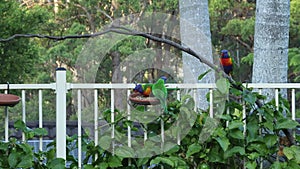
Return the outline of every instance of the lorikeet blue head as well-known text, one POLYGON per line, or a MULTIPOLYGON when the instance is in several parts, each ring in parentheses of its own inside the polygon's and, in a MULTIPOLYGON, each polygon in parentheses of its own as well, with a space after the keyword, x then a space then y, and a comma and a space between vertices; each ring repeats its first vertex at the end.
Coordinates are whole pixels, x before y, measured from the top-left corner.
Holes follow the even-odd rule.
POLYGON ((164 76, 159 77, 163 80, 164 80, 164 83, 166 83, 167 78, 168 77, 164 76))
POLYGON ((221 57, 224 58, 229 58, 228 51, 229 50, 222 50, 221 53, 221 57))
POLYGON ((141 93, 143 93, 143 89, 141 84, 136 84, 135 89, 134 87, 133 91, 141 93))

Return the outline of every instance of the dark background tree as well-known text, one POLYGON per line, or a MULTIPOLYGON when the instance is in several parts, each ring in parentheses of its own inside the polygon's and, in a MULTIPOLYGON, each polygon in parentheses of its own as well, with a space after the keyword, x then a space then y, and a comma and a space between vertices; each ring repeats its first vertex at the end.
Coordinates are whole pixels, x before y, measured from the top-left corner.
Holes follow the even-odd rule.
MULTIPOLYGON (((0 68, 1 72, 0 77, 0 82, 3 83, 9 82, 12 83, 31 83, 33 82, 28 80, 38 76, 41 66, 43 63, 41 58, 43 53, 41 52, 44 48, 41 44, 39 40, 33 39, 27 39, 22 38, 18 39, 15 39, 6 43, 0 43, 0 57, 1 61, 0 68)), ((51 14, 47 12, 47 9, 39 7, 33 7, 29 10, 26 6, 22 6, 16 1, 4 1, 2 0, 0 4, 0 17, 1 15, 0 26, 1 27, 0 36, 2 38, 6 38, 14 34, 19 34, 31 32, 34 33, 47 33, 43 30, 47 27, 51 14)))

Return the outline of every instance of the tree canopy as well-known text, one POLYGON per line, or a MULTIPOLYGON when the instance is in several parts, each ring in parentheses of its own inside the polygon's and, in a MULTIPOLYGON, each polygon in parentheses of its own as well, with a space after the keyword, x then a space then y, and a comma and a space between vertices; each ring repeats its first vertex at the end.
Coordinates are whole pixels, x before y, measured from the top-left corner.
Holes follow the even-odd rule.
MULTIPOLYGON (((113 19, 132 14, 138 14, 142 15, 148 12, 161 12, 173 15, 178 18, 178 1, 174 0, 160 2, 144 1, 103 1, 99 2, 95 0, 62 2, 58 3, 58 10, 55 14, 53 3, 45 1, 37 2, 32 1, 28 2, 6 1, 1 1, 1 32, 0 37, 3 39, 11 36, 15 34, 23 34, 33 33, 59 36, 64 35, 68 35, 93 33, 99 31, 113 19)), ((53 73, 46 73, 49 71, 53 71, 57 66, 64 65, 74 73, 75 70, 74 65, 77 58, 87 40, 85 39, 73 39, 62 41, 43 40, 35 39, 18 38, 8 42, 1 43, 1 57, 2 62, 1 67, 2 72, 1 77, 2 82, 10 81, 11 82, 21 83, 28 80, 34 80, 36 82, 49 82, 53 77, 53 73)), ((216 52, 218 52, 222 49, 228 49, 234 58, 236 64, 235 69, 234 77, 241 81, 250 81, 251 77, 245 75, 250 73, 251 59, 253 55, 253 46, 255 11, 255 1, 235 1, 231 0, 225 1, 213 0, 209 2, 209 8, 212 37, 212 44, 216 52)), ((291 48, 299 48, 299 34, 300 30, 299 25, 299 2, 295 0, 291 0, 291 6, 290 29, 290 39, 289 43, 291 48)), ((124 50, 125 46, 130 46, 130 42, 136 43, 132 41, 124 41, 117 52, 135 50, 130 47, 124 50)), ((150 41, 150 44, 146 39, 137 41, 142 45, 146 45, 146 48, 156 44, 150 41)), ((151 27, 147 27, 147 23, 142 23, 146 26, 145 32, 153 32, 151 27)), ((164 28, 160 31, 173 31, 164 28)), ((109 77, 103 81, 111 81, 109 77)), ((113 59, 112 55, 107 58, 113 59)), ((125 52, 123 56, 129 54, 125 52)), ((216 58, 218 53, 214 53, 216 58)))

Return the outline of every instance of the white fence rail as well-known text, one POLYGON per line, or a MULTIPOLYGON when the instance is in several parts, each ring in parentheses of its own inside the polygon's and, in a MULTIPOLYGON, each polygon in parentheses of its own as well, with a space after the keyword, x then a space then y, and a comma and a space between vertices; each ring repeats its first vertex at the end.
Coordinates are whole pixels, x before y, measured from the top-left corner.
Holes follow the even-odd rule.
MULTIPOLYGON (((82 137, 81 132, 82 121, 81 123, 82 116, 81 103, 82 95, 81 91, 87 89, 93 91, 94 97, 94 139, 96 146, 98 143, 98 121, 99 117, 98 102, 98 89, 109 89, 111 92, 111 119, 114 123, 114 93, 116 89, 127 89, 127 95, 129 95, 132 88, 134 88, 134 84, 98 84, 96 83, 92 84, 66 83, 66 71, 63 69, 58 69, 56 73, 56 83, 46 84, 10 84, 10 90, 21 90, 22 119, 26 124, 26 90, 38 90, 39 104, 39 127, 43 129, 43 108, 42 104, 43 100, 42 90, 54 90, 56 94, 56 137, 57 145, 56 150, 57 156, 66 159, 66 95, 70 90, 77 91, 77 96, 78 136, 78 154, 79 168, 81 168, 81 142, 82 137)), ((252 87, 258 89, 275 89, 275 97, 276 103, 278 106, 279 89, 291 89, 291 98, 290 102, 291 106, 292 117, 295 121, 296 93, 296 89, 300 89, 300 83, 275 83, 271 84, 269 83, 262 84, 247 84, 248 87, 252 87)), ((208 89, 212 97, 214 87, 216 88, 215 84, 167 84, 168 88, 187 89, 192 89, 194 93, 193 97, 196 97, 196 89, 208 89)), ((9 122, 9 115, 7 109, 5 109, 5 141, 8 141, 9 137, 9 130, 8 126, 9 122)), ((131 131, 128 127, 128 146, 131 147, 131 131)), ((0 84, 0 89, 3 90, 7 89, 7 84, 0 84)), ((41 137, 40 140, 39 148, 41 151, 43 146, 42 143, 43 141, 41 137)), ((180 92, 177 92, 177 99, 180 99, 180 92)), ((130 107, 131 106, 127 106, 128 112, 130 116, 130 107)), ((210 110, 210 115, 213 116, 212 107, 210 110)), ((213 100, 210 98, 210 105, 212 105, 213 100)), ((114 137, 114 131, 110 137, 114 137)), ((145 134, 145 139, 148 137, 145 134)), ((177 143, 180 144, 180 139, 177 143)), ((23 135, 22 139, 25 139, 23 135)))

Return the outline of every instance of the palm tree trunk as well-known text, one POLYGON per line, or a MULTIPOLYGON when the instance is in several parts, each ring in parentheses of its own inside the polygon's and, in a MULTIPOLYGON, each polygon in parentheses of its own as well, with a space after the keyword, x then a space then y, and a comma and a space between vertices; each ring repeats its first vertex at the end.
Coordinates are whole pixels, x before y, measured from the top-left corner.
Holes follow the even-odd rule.
MULTIPOLYGON (((254 59, 253 72, 252 83, 271 83, 278 82, 282 83, 287 82, 288 64, 288 54, 289 32, 290 0, 256 0, 256 14, 254 42, 254 59)), ((263 93, 269 95, 271 99, 274 95, 274 91, 268 90, 263 93)), ((282 91, 282 95, 286 96, 286 91, 282 91)))
MULTIPOLYGON (((208 7, 208 0, 179 0, 180 18, 180 33, 182 45, 187 46, 203 56, 205 56, 209 61, 213 62, 212 53, 211 36, 210 29, 210 25, 208 7)), ((199 62, 198 60, 188 54, 184 53, 182 54, 183 60, 184 82, 187 83, 193 83, 197 82, 202 83, 213 83, 215 80, 214 74, 212 73, 207 74, 201 81, 198 81, 198 76, 208 70, 208 66, 199 62)), ((199 97, 197 101, 199 108, 206 109, 208 106, 206 99, 206 94, 209 90, 202 90, 197 92, 199 97)))

